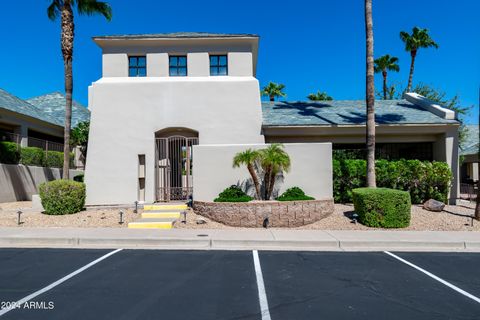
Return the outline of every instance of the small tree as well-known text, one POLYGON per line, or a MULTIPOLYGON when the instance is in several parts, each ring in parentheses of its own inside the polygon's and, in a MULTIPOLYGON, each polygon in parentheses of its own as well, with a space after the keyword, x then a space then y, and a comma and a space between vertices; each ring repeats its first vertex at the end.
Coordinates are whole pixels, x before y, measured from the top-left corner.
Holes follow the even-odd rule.
POLYGON ((387 72, 389 71, 393 71, 398 72, 400 69, 398 63, 398 58, 396 57, 391 56, 387 54, 388 55, 381 56, 381 57, 374 60, 374 65, 375 63, 374 69, 375 73, 382 73, 383 79, 383 100, 387 100, 388 87, 387 82, 387 72))
POLYGON ((283 171, 288 172, 291 164, 289 155, 283 150, 283 145, 279 144, 272 144, 265 149, 259 150, 260 156, 260 160, 264 175, 264 199, 268 200, 271 198, 274 188, 275 181, 278 174, 283 171))
POLYGON ((325 92, 317 91, 317 93, 312 93, 307 96, 307 98, 311 101, 330 101, 334 99, 325 92))
POLYGON ((260 152, 250 149, 245 150, 247 151, 240 152, 236 154, 233 160, 233 167, 239 167, 242 165, 246 166, 252 179, 255 188, 256 194, 256 199, 261 199, 260 183, 258 177, 255 167, 256 162, 260 160, 260 152))
POLYGON ((284 93, 285 85, 283 84, 279 84, 272 82, 270 82, 262 89, 261 94, 264 96, 268 96, 271 102, 275 101, 275 98, 282 97, 286 97, 286 94, 284 93))
POLYGON ((77 145, 80 149, 81 154, 83 163, 86 163, 87 150, 89 133, 89 128, 90 122, 88 121, 84 121, 86 122, 82 122, 78 123, 76 127, 72 130, 71 135, 71 143, 72 147, 77 147, 77 145))

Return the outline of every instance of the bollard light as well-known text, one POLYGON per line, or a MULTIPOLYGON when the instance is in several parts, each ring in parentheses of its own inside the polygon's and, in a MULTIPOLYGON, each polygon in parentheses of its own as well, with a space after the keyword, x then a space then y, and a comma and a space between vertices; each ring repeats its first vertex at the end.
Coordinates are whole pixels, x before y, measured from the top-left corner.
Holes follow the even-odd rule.
POLYGON ((136 201, 134 202, 135 206, 134 213, 138 213, 138 201, 136 201))
POLYGON ((355 225, 357 222, 358 218, 358 214, 354 213, 352 216, 352 221, 355 225))
POLYGON ((187 205, 190 209, 191 208, 193 207, 193 196, 191 195, 190 194, 188 198, 187 205))
POLYGON ((186 219, 187 214, 187 211, 186 210, 182 212, 183 216, 183 218, 182 223, 186 224, 187 220, 186 222, 187 218, 186 219))
POLYGON ((270 218, 266 217, 263 222, 263 226, 264 228, 268 228, 269 224, 269 219, 270 218))
POLYGON ((119 214, 119 224, 123 224, 124 223, 123 220, 123 213, 124 215, 123 211, 120 211, 119 214))
POLYGON ((17 212, 17 223, 19 226, 22 222, 21 221, 21 216, 22 212, 23 211, 19 210, 17 212))

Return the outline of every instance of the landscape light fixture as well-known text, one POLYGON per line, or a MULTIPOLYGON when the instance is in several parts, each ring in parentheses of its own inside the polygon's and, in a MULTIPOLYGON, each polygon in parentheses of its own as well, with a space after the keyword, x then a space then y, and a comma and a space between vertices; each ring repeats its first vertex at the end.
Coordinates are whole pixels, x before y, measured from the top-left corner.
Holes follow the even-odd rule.
POLYGON ((270 218, 266 217, 263 222, 263 226, 264 228, 268 228, 269 224, 269 219, 270 218))
POLYGON ((183 218, 182 223, 186 224, 187 220, 186 222, 187 217, 186 219, 187 211, 185 210, 181 213, 183 214, 183 218))
POLYGON ((136 201, 134 202, 135 206, 134 213, 138 213, 138 201, 136 201))
POLYGON ((352 216, 352 221, 355 225, 357 222, 358 218, 358 214, 354 213, 352 216))
POLYGON ((119 211, 119 224, 123 224, 124 223, 123 218, 124 211, 123 213, 123 211, 119 211))
POLYGON ((19 210, 17 212, 17 223, 19 226, 22 222, 21 221, 21 216, 22 212, 23 211, 19 210))

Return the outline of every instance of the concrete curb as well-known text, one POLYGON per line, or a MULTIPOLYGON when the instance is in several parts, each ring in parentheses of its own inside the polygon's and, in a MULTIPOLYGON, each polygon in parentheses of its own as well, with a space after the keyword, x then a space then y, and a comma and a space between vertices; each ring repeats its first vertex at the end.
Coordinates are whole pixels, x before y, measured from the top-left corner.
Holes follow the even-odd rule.
POLYGON ((9 237, 0 237, 0 247, 45 247, 57 248, 124 248, 182 250, 275 250, 289 251, 294 250, 317 251, 382 251, 386 250, 405 251, 470 251, 480 252, 480 242, 474 241, 398 241, 388 240, 384 241, 374 240, 370 241, 364 240, 359 241, 345 240, 282 240, 266 239, 262 240, 248 239, 217 239, 209 237, 199 238, 105 238, 79 237, 26 237, 13 236, 9 237))

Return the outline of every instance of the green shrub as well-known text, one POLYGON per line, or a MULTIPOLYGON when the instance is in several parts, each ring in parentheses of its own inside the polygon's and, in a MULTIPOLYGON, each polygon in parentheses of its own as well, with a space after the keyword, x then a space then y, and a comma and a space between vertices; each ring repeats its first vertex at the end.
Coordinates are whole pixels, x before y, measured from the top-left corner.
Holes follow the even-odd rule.
POLYGON ((20 155, 18 151, 18 146, 16 143, 7 141, 4 141, 0 142, 0 163, 11 164, 15 164, 19 163, 20 155))
POLYGON ((85 184, 69 180, 56 180, 43 183, 39 187, 41 202, 46 214, 55 215, 73 214, 82 210, 85 203, 85 184))
POLYGON ((314 200, 314 198, 306 195, 302 189, 298 187, 292 187, 287 190, 281 195, 276 199, 279 201, 289 201, 308 200, 314 200))
POLYGON ((253 198, 249 196, 241 189, 237 186, 233 185, 223 190, 215 200, 214 198, 214 202, 247 202, 252 200, 253 198))
POLYGON ((39 166, 43 166, 44 160, 44 156, 45 152, 41 149, 36 147, 22 147, 20 153, 20 163, 24 165, 39 166))
MULTIPOLYGON (((410 192, 411 198, 411 202, 417 204, 422 203, 431 198, 444 202, 446 202, 450 186, 452 179, 452 175, 448 165, 443 162, 434 162, 414 160, 400 160, 396 161, 380 160, 376 160, 376 181, 378 187, 397 189, 410 192)), ((358 188, 366 186, 366 160, 333 160, 333 176, 334 198, 336 202, 352 202, 352 190, 358 188)))
POLYGON ((359 188, 352 191, 355 211, 358 215, 359 221, 366 226, 388 228, 401 228, 409 226, 410 222, 411 204, 410 194, 405 191, 383 188, 359 188))
POLYGON ((73 177, 74 182, 75 181, 84 183, 82 182, 84 182, 84 174, 79 174, 73 177))
POLYGON ((55 151, 48 151, 46 155, 44 165, 47 167, 55 167, 59 168, 63 167, 63 152, 55 151))

